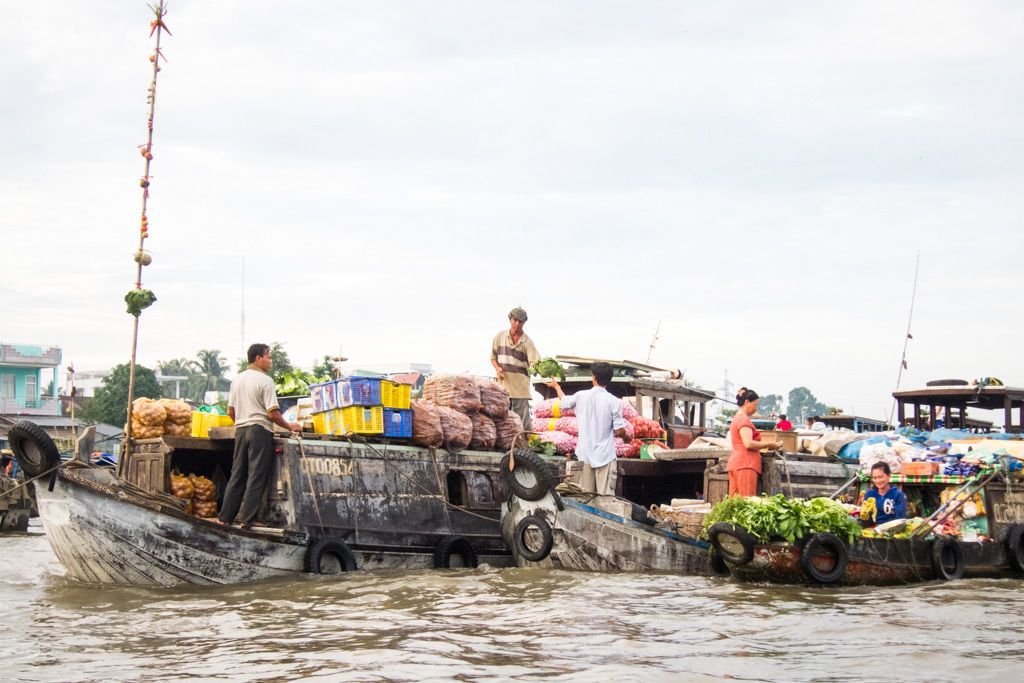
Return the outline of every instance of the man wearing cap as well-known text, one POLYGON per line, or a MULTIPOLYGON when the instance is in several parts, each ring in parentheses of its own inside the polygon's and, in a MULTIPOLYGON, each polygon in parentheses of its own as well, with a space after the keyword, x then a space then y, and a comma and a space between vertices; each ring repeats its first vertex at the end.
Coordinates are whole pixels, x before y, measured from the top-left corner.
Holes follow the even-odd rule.
POLYGON ((499 380, 509 392, 511 410, 519 415, 522 420, 525 432, 531 431, 532 423, 529 403, 531 394, 529 367, 539 360, 540 356, 532 340, 523 330, 528 317, 526 311, 519 306, 509 312, 509 329, 500 331, 493 339, 490 359, 499 380))

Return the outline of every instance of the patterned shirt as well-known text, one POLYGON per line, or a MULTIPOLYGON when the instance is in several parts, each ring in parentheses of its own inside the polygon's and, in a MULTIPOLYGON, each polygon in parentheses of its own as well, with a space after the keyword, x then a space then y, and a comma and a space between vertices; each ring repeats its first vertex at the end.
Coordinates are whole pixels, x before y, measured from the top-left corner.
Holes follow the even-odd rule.
POLYGON ((513 343, 510 331, 506 329, 496 334, 492 342, 491 359, 496 360, 506 375, 502 382, 512 399, 530 399, 531 393, 529 367, 541 358, 532 340, 524 331, 517 344, 513 343))

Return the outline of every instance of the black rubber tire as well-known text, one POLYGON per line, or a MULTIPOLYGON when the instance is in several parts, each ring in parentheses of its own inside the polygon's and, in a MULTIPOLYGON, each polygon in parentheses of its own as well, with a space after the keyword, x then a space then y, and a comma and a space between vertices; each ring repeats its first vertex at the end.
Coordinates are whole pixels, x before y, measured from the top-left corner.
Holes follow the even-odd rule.
POLYGON ((501 478, 504 486, 521 499, 528 501, 536 501, 542 499, 555 482, 550 467, 540 455, 528 449, 517 449, 515 453, 515 469, 510 472, 508 468, 508 455, 502 458, 499 465, 501 478))
POLYGON ((848 551, 846 546, 840 538, 830 533, 818 533, 810 537, 804 545, 800 557, 801 567, 807 577, 818 584, 832 584, 838 581, 844 574, 848 563, 848 551), (814 555, 822 550, 830 551, 835 554, 836 560, 835 564, 829 571, 823 571, 814 564, 814 555))
POLYGON ((724 561, 731 565, 738 566, 745 565, 753 559, 754 553, 754 547, 757 543, 757 539, 744 528, 735 524, 724 522, 715 522, 708 530, 708 534, 711 544, 724 561))
POLYGON ((960 379, 941 379, 937 380, 933 380, 926 382, 926 386, 930 387, 949 386, 965 386, 970 385, 968 381, 960 379))
POLYGON ((466 538, 459 536, 445 536, 437 545, 434 552, 434 567, 440 569, 451 569, 451 556, 456 555, 461 556, 465 568, 476 568, 479 564, 477 554, 471 542, 466 538))
POLYGON ((8 441, 27 479, 36 477, 57 466, 60 462, 60 454, 55 444, 42 428, 34 423, 22 420, 16 423, 9 430, 8 441))
POLYGON ((947 581, 961 579, 965 569, 965 562, 962 548, 959 542, 949 536, 938 536, 932 544, 931 555, 932 567, 937 579, 947 581), (953 566, 948 566, 951 561, 953 566))
POLYGON ((538 562, 548 557, 553 547, 553 534, 550 525, 541 517, 534 515, 527 515, 518 522, 515 528, 513 540, 516 553, 524 559, 533 562, 538 562), (533 550, 527 546, 524 537, 527 531, 532 528, 537 528, 541 534, 541 547, 533 550))
POLYGON ((357 570, 357 565, 355 556, 345 543, 338 539, 327 538, 318 540, 309 546, 305 557, 304 568, 306 572, 319 574, 338 573, 325 571, 322 560, 326 557, 332 557, 337 561, 342 573, 357 570))
POLYGON ((718 576, 728 576, 730 572, 729 568, 725 561, 717 550, 712 549, 710 552, 710 559, 709 564, 712 574, 718 576))
POLYGON ((1015 524, 1010 527, 1005 540, 1008 563, 1010 568, 1016 572, 1020 573, 1024 573, 1024 525, 1020 524, 1015 524))

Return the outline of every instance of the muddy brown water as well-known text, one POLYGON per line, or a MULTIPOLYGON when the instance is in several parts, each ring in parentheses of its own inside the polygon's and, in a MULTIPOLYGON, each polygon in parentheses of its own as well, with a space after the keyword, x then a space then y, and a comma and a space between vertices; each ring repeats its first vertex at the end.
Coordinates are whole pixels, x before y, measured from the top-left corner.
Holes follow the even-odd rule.
POLYGON ((340 577, 302 577, 234 587, 150 589, 83 586, 65 578, 35 519, 30 534, 0 537, 3 571, 0 581, 0 677, 5 681, 612 681, 711 681, 725 678, 744 681, 1020 681, 1024 657, 1024 580, 974 580, 895 587, 832 590, 738 584, 727 580, 659 575, 595 574, 513 569, 356 573, 340 577))

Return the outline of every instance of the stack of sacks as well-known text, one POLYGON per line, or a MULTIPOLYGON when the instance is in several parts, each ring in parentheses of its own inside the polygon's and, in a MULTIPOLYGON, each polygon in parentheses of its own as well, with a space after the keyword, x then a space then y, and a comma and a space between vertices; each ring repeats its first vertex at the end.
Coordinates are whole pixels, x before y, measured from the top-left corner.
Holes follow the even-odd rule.
POLYGON ((170 477, 171 494, 186 501, 187 501, 184 512, 189 515, 193 514, 194 508, 193 501, 194 487, 187 475, 182 475, 176 471, 172 471, 170 477))
POLYGON ((482 407, 480 390, 474 377, 459 375, 436 375, 430 377, 425 381, 422 398, 439 406, 451 408, 467 415, 479 411, 482 407))
POLYGON ((523 430, 523 426, 522 421, 518 414, 508 410, 503 418, 495 419, 496 433, 495 447, 501 450, 510 450, 515 447, 525 446, 526 440, 523 430))
POLYGON ((208 478, 203 476, 189 475, 189 480, 192 484, 194 489, 193 500, 194 515, 204 518, 214 518, 217 514, 217 496, 215 484, 208 478))
POLYGON ((442 444, 452 452, 469 447, 476 449, 510 448, 522 429, 521 421, 509 411, 509 397, 504 387, 492 380, 463 375, 439 375, 428 378, 424 385, 422 400, 414 402, 413 431, 413 442, 425 446, 438 446, 432 414, 436 413, 440 426, 442 444), (418 423, 422 420, 428 421, 427 427, 418 423))
POLYGON ((508 393, 504 386, 493 380, 488 378, 478 378, 476 381, 480 392, 481 412, 495 420, 502 419, 508 413, 510 402, 508 393))
MULTIPOLYGON (((540 440, 554 443, 559 453, 567 454, 575 452, 578 442, 579 430, 574 408, 562 408, 560 399, 548 399, 537 404, 533 411, 534 422, 533 428, 540 440)), ((641 436, 637 432, 637 424, 644 435, 650 434, 650 438, 660 437, 663 431, 657 422, 640 416, 630 400, 621 399, 623 417, 626 421, 625 428, 631 439, 641 436)), ((638 457, 641 443, 634 440, 627 444, 621 439, 616 437, 615 441, 617 457, 638 457)))
POLYGON ((163 425, 163 434, 173 436, 191 436, 192 415, 190 407, 183 400, 169 399, 164 398, 159 400, 160 405, 164 408, 166 415, 165 421, 163 425))

